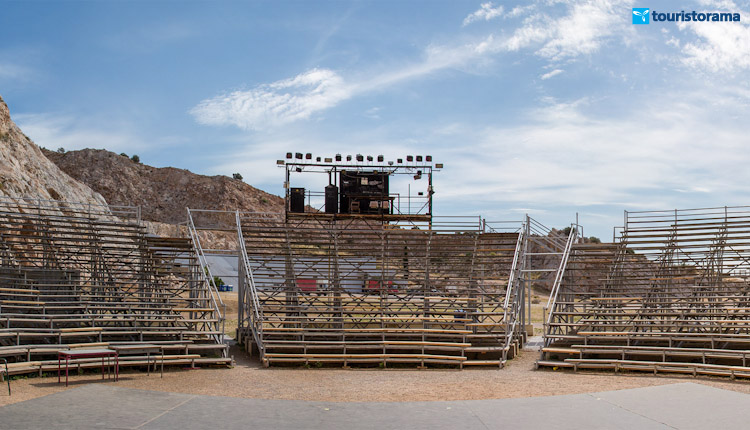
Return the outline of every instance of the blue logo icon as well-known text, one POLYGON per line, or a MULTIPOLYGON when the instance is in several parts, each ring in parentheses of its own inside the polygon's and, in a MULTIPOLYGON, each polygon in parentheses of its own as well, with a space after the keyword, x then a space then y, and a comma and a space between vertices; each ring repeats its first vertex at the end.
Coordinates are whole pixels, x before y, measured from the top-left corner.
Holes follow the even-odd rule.
POLYGON ((632 24, 649 24, 649 8, 632 8, 632 24))

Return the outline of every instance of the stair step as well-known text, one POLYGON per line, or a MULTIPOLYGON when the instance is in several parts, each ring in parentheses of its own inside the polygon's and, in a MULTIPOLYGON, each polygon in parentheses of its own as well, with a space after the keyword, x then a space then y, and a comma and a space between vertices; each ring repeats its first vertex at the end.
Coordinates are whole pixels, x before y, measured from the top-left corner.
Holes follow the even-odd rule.
POLYGON ((560 367, 573 368, 575 364, 568 362, 561 361, 545 360, 540 360, 536 362, 537 366, 550 367, 560 367))
POLYGON ((469 365, 482 366, 500 366, 502 362, 502 360, 467 360, 463 362, 464 367, 465 366, 469 365))

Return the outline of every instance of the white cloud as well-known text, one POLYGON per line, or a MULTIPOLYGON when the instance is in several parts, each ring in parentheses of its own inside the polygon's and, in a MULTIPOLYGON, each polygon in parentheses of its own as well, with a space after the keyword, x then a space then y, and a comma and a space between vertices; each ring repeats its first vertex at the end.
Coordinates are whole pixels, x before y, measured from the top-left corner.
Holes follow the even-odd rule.
POLYGON ((690 30, 697 36, 698 41, 685 43, 682 48, 682 52, 687 56, 682 60, 686 65, 706 69, 712 72, 733 72, 750 68, 750 26, 740 22, 704 23, 681 23, 678 28, 690 30))
MULTIPOLYGON (((437 204, 485 212, 497 207, 518 208, 533 208, 541 204, 546 209, 564 206, 588 208, 607 206, 653 209, 685 206, 682 201, 713 199, 730 204, 750 197, 750 171, 744 168, 750 161, 750 155, 744 149, 744 138, 750 131, 750 125, 740 122, 722 120, 714 102, 726 96, 707 89, 687 100, 666 97, 644 104, 629 112, 602 118, 599 104, 607 102, 584 98, 571 102, 546 101, 547 105, 531 110, 518 126, 476 128, 476 124, 451 123, 443 126, 413 130, 416 140, 397 132, 396 138, 386 129, 370 129, 342 138, 313 134, 302 136, 290 131, 254 139, 247 153, 215 164, 217 172, 234 171, 256 175, 259 183, 279 184, 279 172, 266 160, 278 158, 280 151, 294 151, 298 148, 314 148, 315 155, 330 156, 338 152, 373 154, 373 149, 392 158, 406 153, 429 154, 447 166, 435 179, 437 204), (469 140, 472 145, 456 145, 469 140)), ((741 100, 725 98, 721 109, 737 109, 741 100)))
MULTIPOLYGON (((387 70, 360 73, 352 72, 347 76, 358 76, 353 79, 329 69, 312 69, 291 78, 257 86, 248 90, 238 90, 203 100, 190 111, 199 123, 209 125, 232 125, 247 130, 266 130, 312 117, 360 94, 385 90, 396 84, 448 69, 471 71, 482 68, 506 52, 524 51, 546 61, 545 72, 540 75, 541 80, 547 80, 563 72, 563 65, 568 65, 579 58, 594 55, 606 46, 617 44, 618 49, 631 49, 640 54, 641 61, 662 61, 663 56, 654 52, 652 56, 645 56, 639 44, 633 42, 634 34, 626 13, 634 0, 581 0, 539 1, 533 5, 511 9, 510 15, 525 15, 518 26, 507 33, 500 31, 453 44, 431 44, 424 49, 422 58, 414 62, 395 66, 387 70)), ((684 63, 717 71, 740 67, 750 67, 750 57, 742 54, 750 51, 750 34, 745 24, 684 26, 700 35, 701 41, 688 42, 664 34, 666 44, 687 53, 684 63)), ((501 10, 490 3, 483 3, 481 8, 466 19, 479 19, 501 10)))
POLYGON ((62 147, 68 150, 75 150, 87 148, 106 149, 114 152, 140 150, 148 146, 141 140, 127 131, 117 128, 106 129, 102 127, 92 127, 78 123, 73 117, 48 114, 19 114, 14 116, 14 120, 24 132, 28 136, 38 145, 53 150, 62 147))
MULTIPOLYGON (((540 107, 532 108, 513 125, 488 127, 475 123, 417 124, 408 132, 388 127, 367 128, 344 137, 313 131, 303 135, 286 128, 243 138, 248 144, 244 152, 212 163, 215 173, 238 171, 252 183, 272 192, 281 192, 281 172, 269 161, 278 158, 280 153, 311 148, 315 156, 331 156, 338 152, 370 154, 381 153, 393 158, 407 154, 431 154, 437 162, 444 162, 446 168, 435 177, 436 213, 451 215, 481 214, 497 218, 512 218, 506 211, 535 213, 552 219, 550 226, 564 225, 572 220, 576 211, 584 211, 589 215, 583 220, 589 234, 608 236, 622 209, 647 210, 746 203, 750 195, 750 156, 744 148, 745 137, 750 133, 750 124, 724 117, 727 111, 746 111, 747 99, 733 95, 735 89, 696 88, 694 93, 640 100, 638 106, 606 115, 601 114, 608 102, 590 96, 567 102, 543 97, 540 107)), ((324 176, 301 174, 296 185, 320 191, 327 180, 324 176)))
POLYGON ((491 1, 486 3, 482 3, 479 9, 472 13, 467 16, 463 21, 463 27, 471 23, 476 21, 483 20, 488 21, 494 18, 501 16, 504 10, 503 6, 501 5, 495 7, 491 1))
MULTIPOLYGON (((279 171, 266 160, 278 158, 279 151, 313 148, 320 155, 330 156, 341 151, 372 153, 372 148, 395 157, 407 153, 430 153, 447 167, 435 178, 437 213, 463 214, 466 210, 494 213, 499 208, 510 208, 513 213, 547 209, 552 217, 562 208, 582 209, 606 228, 595 233, 602 236, 618 219, 617 213, 623 209, 657 209, 745 203, 750 196, 750 157, 742 146, 750 129, 743 120, 750 105, 750 93, 745 82, 722 90, 723 84, 712 85, 681 64, 682 55, 656 61, 653 56, 685 52, 684 64, 709 71, 744 70, 750 61, 738 52, 750 52, 744 24, 669 27, 670 31, 647 34, 629 24, 630 0, 562 1, 549 0, 502 16, 523 15, 510 29, 456 38, 459 42, 428 45, 419 60, 371 73, 341 72, 315 69, 293 78, 203 101, 219 111, 203 118, 206 124, 230 124, 269 131, 248 137, 247 153, 215 164, 217 172, 236 171, 280 189, 279 171), (381 91, 397 84, 448 69, 466 70, 500 58, 510 51, 534 57, 525 70, 508 77, 514 85, 522 85, 523 79, 546 81, 564 72, 573 80, 596 76, 609 79, 589 86, 587 81, 574 88, 577 100, 555 99, 541 96, 520 104, 520 109, 532 109, 526 118, 512 118, 512 126, 486 126, 482 123, 413 124, 415 130, 405 131, 380 122, 356 136, 347 135, 345 140, 310 133, 300 136, 277 125, 311 117, 363 93, 381 91), (594 67, 613 67, 599 74, 578 73, 572 63, 593 55, 607 56, 607 61, 591 60, 594 67), (637 60, 637 73, 626 73, 637 60), (614 80, 625 80, 629 82, 618 87, 614 80), (629 98, 644 93, 658 96, 629 98), (690 92, 672 90, 690 87, 690 92)), ((515 67, 524 60, 509 54, 502 66, 515 67)), ((366 117, 381 115, 371 104, 361 109, 366 117)), ((211 114, 198 106, 192 113, 211 114)))
POLYGON ((419 62, 348 82, 336 72, 328 69, 313 69, 300 74, 295 77, 268 84, 261 85, 249 90, 240 90, 203 100, 189 112, 200 124, 220 126, 231 125, 247 130, 266 130, 311 117, 359 94, 382 90, 400 82, 419 77, 450 68, 459 68, 489 53, 496 52, 502 46, 490 35, 481 41, 455 46, 429 46, 425 51, 424 58, 419 62))
POLYGON ((204 100, 190 111, 199 123, 210 125, 234 125, 243 129, 257 129, 282 125, 301 119, 307 119, 314 113, 327 109, 352 96, 353 91, 336 72, 326 69, 312 69, 295 77, 260 86, 248 91, 237 90, 231 93, 204 100))
MULTIPOLYGON (((471 64, 479 63, 482 59, 500 52, 518 50, 534 42, 547 44, 541 50, 548 53, 543 56, 574 55, 565 38, 555 39, 554 35, 559 33, 550 33, 546 26, 532 25, 519 30, 511 37, 497 37, 492 34, 474 41, 456 45, 431 45, 426 48, 422 61, 349 82, 336 72, 328 69, 311 69, 292 78, 258 86, 249 90, 239 90, 206 99, 189 111, 200 124, 221 126, 232 125, 247 130, 262 130, 276 127, 302 119, 308 119, 314 114, 330 108, 358 94, 381 90, 397 83, 451 68, 461 68, 471 64)), ((593 49, 594 42, 590 41, 584 47, 577 48, 585 51, 593 49)))
POLYGON ((541 57, 556 61, 594 53, 609 39, 617 33, 623 32, 624 22, 621 12, 632 4, 632 0, 600 0, 598 1, 577 1, 565 2, 567 6, 565 14, 554 17, 546 13, 540 12, 530 16, 526 19, 521 27, 517 28, 507 42, 508 49, 515 50, 541 45, 535 53, 541 57))
POLYGON ((513 18, 521 16, 535 9, 536 5, 532 4, 531 5, 523 6, 516 6, 503 16, 506 18, 513 18))
POLYGON ((564 72, 563 70, 559 69, 555 69, 545 74, 544 74, 540 77, 542 80, 546 80, 558 75, 564 72))
MULTIPOLYGON (((246 143, 239 152, 220 157, 212 161, 209 170, 204 174, 224 174, 228 172, 240 172, 246 182, 272 193, 282 193, 283 169, 279 169, 271 160, 276 160, 286 152, 312 152, 313 156, 332 157, 338 153, 354 155, 359 153, 369 155, 385 154, 389 157, 402 156, 415 147, 401 140, 397 140, 383 134, 382 130, 364 129, 359 132, 352 132, 345 135, 322 135, 314 129, 303 136, 294 130, 282 128, 269 133, 263 133, 251 136, 239 136, 234 143, 246 143)), ((328 184, 328 175, 300 174, 291 179, 295 185, 317 190, 328 184)))
MULTIPOLYGON (((428 59, 442 58, 444 62, 443 67, 455 67, 477 61, 481 58, 500 53, 532 49, 537 56, 556 62, 595 53, 606 43, 617 35, 625 33, 626 21, 622 19, 622 10, 632 5, 633 0, 601 0, 593 1, 564 1, 564 13, 554 16, 544 12, 537 12, 526 17, 521 24, 509 35, 490 34, 477 41, 453 46, 431 46, 427 49, 428 59)), ((533 4, 525 7, 515 7, 506 16, 520 16, 538 8, 533 4)), ((490 3, 485 3, 475 14, 488 9, 490 3)), ((434 65, 438 61, 427 61, 434 65)))
MULTIPOLYGON (((687 66, 712 72, 736 72, 750 68, 750 59, 747 54, 750 50, 750 28, 745 21, 738 22, 677 22, 677 27, 681 32, 694 36, 695 40, 680 44, 680 41, 674 42, 670 39, 667 43, 677 48, 682 47, 681 53, 685 56, 680 60, 687 66)), ((719 12, 738 13, 743 17, 747 17, 750 13, 744 10, 731 0, 698 0, 702 10, 719 12)))
POLYGON ((369 118, 372 119, 376 120, 380 119, 380 115, 379 112, 381 111, 381 107, 374 107, 365 111, 364 115, 369 118))
MULTIPOLYGON (((664 208, 685 206, 681 202, 698 199, 699 204, 724 203, 741 203, 750 196, 750 171, 744 168, 750 161, 750 154, 743 150, 744 138, 750 131, 748 124, 722 119, 722 113, 715 112, 714 100, 723 96, 707 90, 684 102, 667 97, 615 117, 603 118, 596 113, 597 105, 585 98, 575 103, 557 103, 532 111, 524 125, 509 127, 493 127, 467 136, 468 127, 455 137, 478 143, 458 148, 451 154, 439 153, 435 156, 451 160, 438 184, 442 198, 450 198, 458 207, 463 202, 481 202, 484 196, 493 196, 493 205, 522 206, 543 202, 545 207, 627 206, 641 208, 664 208)), ((738 100, 726 99, 722 104, 729 109, 741 107, 738 100)))

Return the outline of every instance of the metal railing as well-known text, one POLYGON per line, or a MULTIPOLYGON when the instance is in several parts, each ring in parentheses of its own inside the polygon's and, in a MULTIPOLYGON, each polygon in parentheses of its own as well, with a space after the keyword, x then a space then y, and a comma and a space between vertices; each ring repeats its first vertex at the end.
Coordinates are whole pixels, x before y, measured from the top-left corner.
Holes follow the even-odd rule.
MULTIPOLYGON (((4 374, 5 372, 5 380, 7 381, 8 391, 8 395, 10 396, 11 394, 10 377, 7 359, 3 358, 0 358, 5 365, 4 374)), ((1 373, 2 369, 0 369, 1 373)))
MULTIPOLYGON (((242 231, 240 212, 237 210, 236 215, 237 233, 240 251, 241 262, 242 266, 240 269, 245 278, 243 283, 244 287, 242 292, 243 296, 243 303, 247 296, 246 292, 249 291, 250 300, 252 301, 251 329, 251 333, 257 345, 261 361, 263 361, 264 355, 264 350, 262 340, 262 333, 263 325, 262 314, 260 311, 260 306, 253 276, 242 231)), ((239 321, 240 324, 244 324, 244 321, 239 321)))
POLYGON ((523 224, 519 232, 510 273, 508 283, 503 309, 503 321, 506 325, 506 329, 505 333, 506 339, 503 351, 503 363, 507 358, 507 353, 514 338, 522 306, 521 300, 519 296, 520 289, 522 288, 520 274, 524 265, 525 259, 522 254, 525 237, 525 227, 523 224), (513 309, 510 313, 510 321, 508 318, 508 312, 512 296, 514 299, 512 302, 513 309))
POLYGON ((16 267, 18 265, 14 256, 14 252, 10 245, 7 244, 5 240, 4 235, 0 232, 0 265, 12 267, 16 267))
MULTIPOLYGON (((215 327, 221 334, 213 336, 218 343, 223 343, 225 320, 226 306, 218 293, 218 289, 214 282, 214 278, 200 242, 200 238, 196 229, 190 209, 188 207, 188 231, 200 266, 199 275, 208 292, 208 297, 218 317, 215 327)), ((223 349, 223 353, 226 357, 227 351, 223 349)))
POLYGON ((525 238, 524 229, 523 227, 519 233, 514 253, 514 258, 513 260, 509 277, 508 286, 504 303, 504 308, 506 308, 506 314, 507 310, 513 289, 514 284, 519 278, 516 272, 518 271, 519 267, 519 262, 521 251, 522 246, 525 238))
POLYGON ((104 218, 112 216, 116 216, 122 219, 129 219, 140 223, 141 219, 141 206, 136 206, 114 205, 41 199, 28 197, 12 197, 2 196, 0 199, 0 210, 14 206, 13 212, 17 212, 17 209, 24 209, 28 212, 35 211, 41 214, 43 210, 46 215, 51 215, 58 214, 62 211, 68 212, 80 215, 85 215, 91 218, 104 218))
POLYGON ((544 346, 548 346, 551 338, 547 336, 553 316, 558 294, 560 289, 570 255, 572 246, 576 241, 578 236, 578 225, 572 227, 565 246, 558 270, 557 271, 550 295, 547 303, 543 310, 546 315, 547 311, 549 313, 545 319, 545 333, 544 346))

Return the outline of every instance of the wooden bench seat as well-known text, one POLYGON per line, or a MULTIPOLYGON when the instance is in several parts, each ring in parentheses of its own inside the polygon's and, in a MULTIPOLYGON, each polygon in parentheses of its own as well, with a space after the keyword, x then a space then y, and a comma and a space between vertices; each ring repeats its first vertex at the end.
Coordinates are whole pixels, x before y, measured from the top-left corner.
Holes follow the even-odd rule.
POLYGON ((271 360, 281 358, 292 358, 313 361, 328 359, 339 360, 346 360, 362 358, 371 358, 384 360, 395 359, 409 359, 413 360, 432 359, 464 361, 468 358, 461 356, 440 355, 430 354, 294 354, 272 353, 265 353, 264 358, 271 360))
POLYGON ((573 348, 577 348, 581 353, 591 354, 602 353, 606 354, 635 355, 653 355, 665 357, 674 356, 678 356, 707 359, 735 359, 742 360, 744 364, 750 355, 750 350, 715 349, 711 348, 694 348, 672 347, 644 346, 628 346, 606 345, 597 346, 585 345, 574 345, 573 348))
POLYGON ((39 290, 27 288, 14 288, 0 287, 0 293, 18 293, 36 295, 40 294, 39 290))
POLYGON ((444 334, 470 334, 473 332, 466 330, 452 330, 430 329, 404 328, 377 328, 365 329, 353 328, 331 329, 309 329, 293 327, 294 328, 284 327, 263 327, 263 332, 286 332, 291 333, 295 332, 300 333, 311 334, 311 332, 335 332, 351 334, 362 333, 396 333, 400 332, 407 333, 444 334))
POLYGON ((38 372, 43 363, 39 361, 23 361, 25 362, 12 363, 8 363, 8 375, 15 375, 29 373, 38 372))
POLYGON ((46 302, 38 301, 34 301, 14 300, 0 300, 0 305, 18 305, 39 306, 44 306, 46 302))
POLYGON ((188 308, 176 307, 171 309, 172 311, 177 312, 200 312, 202 313, 213 312, 216 310, 213 308, 188 308))
POLYGON ((589 359, 566 359, 565 361, 579 368, 616 368, 628 370, 641 370, 683 373, 702 374, 718 374, 726 376, 737 376, 750 377, 750 367, 684 362, 668 362, 625 360, 589 359))
POLYGON ((509 346, 503 346, 500 345, 496 346, 470 346, 465 348, 465 352, 478 352, 482 353, 493 352, 501 352, 510 350, 512 348, 509 346))
POLYGON ((93 332, 99 332, 103 331, 103 328, 99 327, 83 327, 81 328, 66 328, 58 329, 60 333, 66 334, 67 333, 93 332))
POLYGON ((555 347, 546 347, 542 348, 542 352, 546 353, 563 354, 581 354, 581 349, 574 346, 573 348, 555 347))

